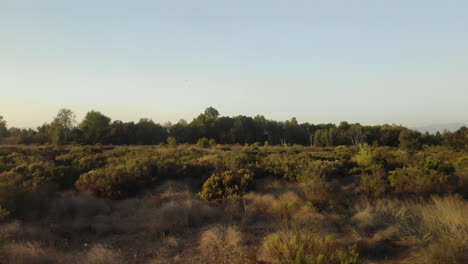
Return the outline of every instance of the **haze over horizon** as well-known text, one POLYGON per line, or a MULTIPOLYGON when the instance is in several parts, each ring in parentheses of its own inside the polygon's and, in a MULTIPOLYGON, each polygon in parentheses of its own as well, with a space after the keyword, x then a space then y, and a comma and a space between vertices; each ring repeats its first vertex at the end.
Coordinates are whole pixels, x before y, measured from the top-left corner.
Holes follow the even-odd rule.
POLYGON ((295 117, 301 122, 324 123, 345 121, 372 124, 394 123, 415 127, 435 124, 468 123, 468 35, 465 31, 468 27, 468 1, 380 1, 362 0, 359 4, 348 1, 114 1, 51 1, 7 1, 0 2, 0 113, 11 127, 34 127, 51 121, 61 107, 74 110, 80 121, 89 110, 100 111, 115 120, 132 121, 145 117, 157 122, 190 120, 209 106, 217 108, 222 115, 263 115, 269 119, 285 120, 295 117))

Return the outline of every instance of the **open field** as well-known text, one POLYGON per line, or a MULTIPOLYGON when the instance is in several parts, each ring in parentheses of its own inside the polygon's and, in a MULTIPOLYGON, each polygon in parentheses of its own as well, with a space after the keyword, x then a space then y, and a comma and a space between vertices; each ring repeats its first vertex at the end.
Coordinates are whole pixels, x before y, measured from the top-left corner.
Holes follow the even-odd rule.
POLYGON ((468 1, 452 0, 379 1, 373 0, 351 1, 201 1, 29 0, 0 2, 0 264, 468 264, 468 1))
POLYGON ((427 147, 415 153, 391 147, 336 147, 324 148, 297 146, 219 145, 203 148, 194 145, 162 146, 71 146, 63 147, 4 145, 0 147, 0 203, 2 207, 0 234, 0 263, 152 263, 321 263, 468 263, 468 153, 441 146, 427 147))

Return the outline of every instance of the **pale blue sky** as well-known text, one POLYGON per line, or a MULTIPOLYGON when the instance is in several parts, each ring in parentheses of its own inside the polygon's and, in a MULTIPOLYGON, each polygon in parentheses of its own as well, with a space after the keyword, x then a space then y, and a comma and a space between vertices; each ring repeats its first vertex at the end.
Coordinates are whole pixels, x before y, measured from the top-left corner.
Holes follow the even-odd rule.
POLYGON ((101 111, 112 118, 127 121, 147 117, 159 122, 176 121, 180 118, 191 119, 211 104, 224 115, 251 115, 262 114, 271 119, 284 120, 294 116, 301 122, 307 121, 314 123, 348 121, 366 124, 393 123, 415 126, 434 123, 468 122, 468 1, 460 0, 355 0, 291 1, 259 0, 184 0, 151 1, 85 0, 74 1, 60 0, 0 0, 0 114, 6 118, 10 126, 31 127, 51 120, 59 108, 66 107, 75 111, 79 120, 91 109, 101 111))

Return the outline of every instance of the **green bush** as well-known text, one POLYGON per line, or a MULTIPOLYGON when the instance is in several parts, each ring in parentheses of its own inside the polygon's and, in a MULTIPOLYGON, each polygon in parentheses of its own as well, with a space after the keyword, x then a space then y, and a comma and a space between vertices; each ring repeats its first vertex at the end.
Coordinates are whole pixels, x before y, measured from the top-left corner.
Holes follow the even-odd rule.
POLYGON ((167 138, 167 143, 170 148, 174 148, 177 147, 178 143, 175 137, 170 136, 170 137, 167 138))
POLYGON ((337 175, 341 170, 341 162, 337 161, 319 160, 311 160, 301 164, 299 164, 296 179, 301 182, 309 180, 316 177, 324 179, 329 179, 332 177, 337 175))
POLYGON ((209 148, 210 146, 210 140, 208 138, 202 137, 204 138, 200 138, 197 142, 197 146, 201 148, 209 148))
POLYGON ((45 163, 33 163, 31 164, 22 164, 6 172, 0 173, 0 205, 14 214, 25 212, 35 206, 35 202, 40 202, 37 200, 29 200, 30 197, 37 195, 39 196, 51 194, 56 190, 56 184, 52 181, 52 177, 50 175, 49 164, 45 163))
POLYGON ((396 192, 405 193, 413 193, 421 195, 428 195, 434 193, 444 193, 452 190, 454 186, 456 186, 458 179, 454 174, 455 169, 452 165, 431 157, 425 157, 417 164, 410 166, 396 169, 390 173, 389 180, 391 185, 396 192))
POLYGON ((87 172, 96 169, 103 167, 106 163, 106 158, 104 155, 100 154, 90 154, 92 155, 87 155, 76 160, 75 160, 74 164, 83 172, 87 172))
POLYGON ((261 167, 268 173, 276 176, 283 177, 288 180, 292 180, 304 182, 316 177, 325 179, 329 179, 339 174, 342 170, 342 162, 335 160, 318 159, 307 153, 295 154, 282 154, 276 153, 268 156, 263 160, 261 167))
POLYGON ((399 149, 395 149, 388 147, 380 147, 375 149, 375 154, 378 161, 377 164, 380 165, 384 166, 385 169, 389 171, 397 168, 401 168, 410 163, 410 155, 405 151, 399 149))
POLYGON ((362 144, 358 147, 360 147, 358 154, 354 157, 359 167, 367 167, 373 165, 377 163, 377 158, 374 152, 370 146, 366 144, 362 144))
POLYGON ((252 172, 246 169, 240 169, 242 170, 232 171, 228 170, 221 173, 216 173, 212 174, 210 178, 203 184, 203 188, 201 193, 199 194, 202 199, 209 200, 217 200, 222 199, 233 196, 236 197, 241 196, 254 188, 254 184, 252 172))
POLYGON ((149 158, 144 159, 138 158, 125 158, 120 160, 120 164, 108 164, 106 167, 97 169, 81 175, 75 185, 81 191, 90 193, 115 199, 121 198, 135 194, 142 189, 151 185, 153 180, 152 175, 155 170, 155 166, 149 158))

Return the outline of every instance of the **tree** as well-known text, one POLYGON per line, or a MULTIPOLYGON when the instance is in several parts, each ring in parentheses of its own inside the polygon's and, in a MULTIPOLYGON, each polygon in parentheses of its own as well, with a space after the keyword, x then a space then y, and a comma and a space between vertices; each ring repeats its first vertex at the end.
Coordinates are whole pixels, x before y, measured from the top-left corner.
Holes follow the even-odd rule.
POLYGON ((75 117, 76 119, 76 117, 73 111, 69 109, 63 108, 61 109, 60 109, 57 115, 54 120, 54 123, 56 123, 60 125, 64 128, 70 130, 75 126, 76 122, 75 117))
POLYGON ((387 125, 380 126, 379 133, 378 141, 379 145, 384 146, 388 146, 397 147, 399 143, 399 137, 400 133, 404 128, 400 126, 391 125, 393 126, 387 125))
POLYGON ((336 137, 336 129, 334 128, 323 128, 325 129, 320 129, 315 132, 314 135, 313 145, 319 147, 330 147, 335 145, 336 137))
POLYGON ((309 143, 310 141, 310 136, 307 130, 300 126, 296 118, 294 117, 290 120, 285 121, 284 126, 285 139, 287 144, 300 144, 305 145, 309 143))
POLYGON ((418 132, 413 130, 407 129, 405 129, 401 131, 398 140, 399 138, 400 147, 409 151, 415 151, 420 149, 421 147, 421 134, 418 132))
POLYGON ((4 137, 7 136, 8 132, 7 124, 6 120, 3 119, 3 116, 0 116, 0 137, 4 137))
POLYGON ((448 132, 444 133, 444 143, 449 146, 455 149, 456 150, 468 150, 468 128, 465 126, 461 126, 457 131, 453 132, 454 133, 448 132))
POLYGON ((142 144, 146 145, 162 143, 166 140, 168 134, 166 129, 159 124, 154 123, 151 119, 143 118, 136 124, 136 139, 138 144, 142 144))
POLYGON ((214 118, 218 117, 220 115, 217 109, 214 108, 210 106, 211 107, 206 108, 204 113, 207 117, 214 118))
POLYGON ((49 129, 49 133, 53 144, 59 145, 63 144, 67 144, 72 130, 76 123, 75 116, 74 112, 69 109, 61 108, 57 115, 54 119, 49 129))
POLYGON ((366 137, 366 134, 363 127, 358 123, 350 125, 345 133, 345 137, 347 137, 351 142, 353 146, 357 146, 363 142, 366 137))
POLYGON ((84 119, 79 126, 82 132, 82 139, 83 143, 92 144, 100 143, 104 143, 106 137, 109 130, 109 126, 111 119, 103 114, 99 112, 95 111, 91 111, 86 114, 84 119))

